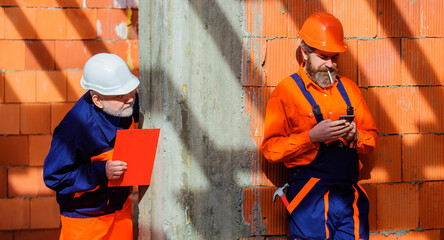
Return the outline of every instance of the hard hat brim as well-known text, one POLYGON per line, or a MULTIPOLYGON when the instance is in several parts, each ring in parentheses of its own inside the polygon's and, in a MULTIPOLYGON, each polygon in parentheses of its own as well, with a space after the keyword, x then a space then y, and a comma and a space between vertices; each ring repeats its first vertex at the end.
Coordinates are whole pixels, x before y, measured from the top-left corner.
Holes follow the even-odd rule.
POLYGON ((130 74, 130 76, 127 82, 122 86, 117 88, 111 89, 109 88, 105 89, 101 88, 103 87, 93 86, 85 81, 83 75, 80 82, 82 88, 86 90, 92 90, 96 91, 101 94, 106 96, 109 95, 124 95, 131 92, 137 88, 139 86, 140 82, 138 78, 132 74, 130 74))

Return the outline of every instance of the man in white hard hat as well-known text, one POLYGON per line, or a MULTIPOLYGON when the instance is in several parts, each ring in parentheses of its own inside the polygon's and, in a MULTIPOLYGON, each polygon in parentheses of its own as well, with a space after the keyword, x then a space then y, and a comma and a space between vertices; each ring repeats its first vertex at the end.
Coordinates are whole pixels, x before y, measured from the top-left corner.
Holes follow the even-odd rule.
POLYGON ((133 128, 138 118, 138 103, 136 91, 140 82, 130 71, 124 61, 115 54, 100 53, 90 58, 85 65, 80 86, 89 91, 83 95, 55 129, 50 150, 44 162, 44 178, 45 184, 56 192, 61 214, 62 229, 60 239, 132 239, 133 233, 130 195, 132 191, 131 187, 107 187, 108 179, 119 179, 127 168, 126 163, 121 161, 111 161, 117 129, 133 128))

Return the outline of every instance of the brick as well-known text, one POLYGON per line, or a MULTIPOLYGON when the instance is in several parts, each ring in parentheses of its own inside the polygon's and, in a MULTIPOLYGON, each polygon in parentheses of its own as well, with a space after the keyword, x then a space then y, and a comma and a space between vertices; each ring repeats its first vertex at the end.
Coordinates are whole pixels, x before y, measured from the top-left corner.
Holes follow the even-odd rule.
POLYGON ((36 73, 37 85, 36 96, 37 102, 65 102, 67 98, 67 81, 65 72, 59 71, 40 71, 36 73))
POLYGON ((441 206, 441 204, 444 200, 444 182, 424 182, 420 188, 420 201, 419 208, 420 214, 419 218, 420 222, 420 228, 429 229, 435 229, 444 227, 444 210, 441 206))
POLYGON ((272 40, 266 40, 266 54, 265 61, 262 67, 264 69, 265 79, 265 84, 268 86, 275 86, 284 78, 296 72, 299 67, 299 63, 296 58, 296 51, 298 48, 300 42, 295 39, 276 39, 272 40))
POLYGON ((28 167, 24 168, 20 167, 13 167, 8 169, 8 197, 35 196, 45 196, 54 195, 55 193, 51 190, 45 186, 43 179, 43 167, 28 167))
POLYGON ((377 0, 370 0, 365 3, 359 0, 341 0, 334 3, 332 14, 340 20, 343 26, 344 32, 344 37, 373 37, 377 36, 378 27, 378 23, 377 14, 375 14, 377 6, 377 0))
POLYGON ((0 0, 0 5, 3 6, 20 6, 20 1, 22 0, 0 0))
POLYGON ((401 136, 384 136, 379 138, 379 140, 375 149, 371 154, 367 155, 361 155, 360 158, 364 166, 360 174, 360 178, 362 183, 378 183, 397 182, 401 182, 402 171, 401 170, 401 136))
POLYGON ((9 103, 28 103, 36 101, 36 85, 35 72, 5 72, 5 101, 9 103))
POLYGON ((420 89, 420 110, 421 114, 420 123, 420 132, 430 133, 435 132, 443 132, 444 120, 444 86, 437 86, 435 87, 425 87, 420 89))
POLYGON ((414 1, 394 0, 392 1, 378 0, 377 6, 379 15, 378 14, 379 23, 378 36, 385 37, 411 37, 420 36, 421 24, 420 8, 421 1, 414 1))
POLYGON ((28 136, 0 136, 0 166, 12 166, 27 165, 29 162, 29 157, 27 149, 28 149, 28 136))
POLYGON ((358 64, 359 68, 358 81, 359 86, 365 87, 370 86, 377 86, 400 85, 402 84, 401 79, 401 47, 400 40, 395 38, 387 39, 365 40, 358 40, 358 64))
MULTIPOLYGON (((262 97, 262 91, 266 89, 265 87, 244 87, 243 90, 244 109, 245 113, 249 115, 250 119, 250 128, 251 136, 259 136, 263 137, 264 133, 264 120, 263 116, 265 115, 265 107, 262 97)), ((269 98, 269 96, 266 97, 269 98)))
POLYGON ((29 138, 29 166, 43 166, 43 165, 45 158, 49 151, 51 143, 52 137, 51 135, 30 135, 29 138))
POLYGON ((85 62, 84 41, 77 41, 55 41, 55 70, 76 69, 83 69, 85 62))
POLYGON ((119 40, 114 42, 114 53, 122 58, 127 64, 130 70, 138 69, 140 67, 139 64, 139 57, 138 40, 119 40))
POLYGON ((0 120, 0 134, 18 134, 20 129, 20 109, 18 104, 0 104, 0 116, 9 116, 7 117, 1 117, 0 120))
POLYGON ((55 8, 82 8, 84 7, 83 4, 84 1, 82 0, 54 0, 54 2, 53 4, 55 8))
POLYGON ((390 185, 384 184, 378 185, 377 190, 377 231, 386 231, 400 229, 415 229, 418 227, 419 219, 419 194, 418 185, 407 183, 399 183, 390 185))
POLYGON ((245 3, 245 15, 246 19, 244 21, 245 26, 246 30, 248 33, 248 35, 257 36, 261 35, 263 27, 262 22, 262 18, 261 16, 263 15, 262 10, 261 3, 263 2, 252 0, 246 0, 245 3))
POLYGON ((243 193, 243 204, 244 220, 250 224, 251 228, 251 235, 279 235, 288 234, 288 222, 286 209, 282 202, 272 203, 273 194, 276 189, 268 187, 266 188, 244 188, 243 193))
POLYGON ((20 131, 23 134, 50 134, 50 104, 22 104, 20 108, 21 112, 20 131))
POLYGON ((126 10, 116 9, 98 9, 97 16, 98 16, 97 29, 97 36, 102 39, 126 39, 128 36, 128 30, 127 21, 126 10))
POLYGON ((444 180, 444 176, 441 175, 444 169, 441 163, 443 162, 444 151, 442 147, 444 143, 444 136, 440 135, 430 135, 414 134, 412 135, 406 135, 402 137, 402 153, 403 165, 402 163, 403 177, 403 181, 421 181, 444 180))
POLYGON ((386 88, 377 88, 361 89, 364 98, 375 121, 377 127, 380 132, 385 134, 400 133, 418 133, 419 131, 419 93, 419 88, 415 87, 390 87, 386 88))
POLYGON ((74 105, 76 103, 55 103, 51 105, 51 110, 52 114, 51 119, 51 132, 55 131, 54 130, 64 117, 74 105))
POLYGON ((61 9, 36 8, 36 30, 38 39, 66 39, 67 31, 67 14, 65 9, 61 9))
POLYGON ((86 93, 86 90, 81 87, 80 82, 81 78, 83 74, 83 71, 68 71, 66 72, 67 80, 67 100, 70 102, 74 102, 78 100, 81 96, 86 93))
POLYGON ((97 9, 66 9, 67 23, 67 32, 66 39, 95 39, 97 36, 97 9))
POLYGON ((358 79, 358 55, 357 40, 355 39, 346 39, 345 43, 347 47, 347 51, 345 53, 341 53, 338 59, 338 62, 339 74, 348 78, 355 82, 357 85, 358 79))
POLYGON ((85 41, 85 62, 91 57, 96 54, 101 53, 113 53, 114 51, 114 44, 112 41, 100 40, 94 41, 96 40, 92 41, 85 41))
POLYGON ((14 232, 14 240, 26 240, 31 239, 58 240, 60 235, 60 229, 49 229, 45 230, 26 230, 18 231, 14 232))
POLYGON ((53 7, 53 1, 57 1, 56 0, 50 1, 52 0, 20 0, 20 4, 21 6, 32 7, 53 7))
POLYGON ((377 185, 371 184, 373 185, 366 184, 364 185, 362 185, 362 186, 366 193, 369 200, 370 207, 369 208, 369 228, 370 232, 372 232, 376 231, 377 227, 377 185))
POLYGON ((5 101, 5 76, 4 72, 0 72, 0 104, 4 103, 5 101))
POLYGON ((265 61, 266 51, 267 51, 266 44, 267 40, 264 38, 243 38, 243 49, 242 62, 243 69, 242 70, 242 86, 261 86, 265 85, 266 72, 262 67, 265 61))
POLYGON ((4 8, 2 7, 0 7, 0 19, 3 21, 0 21, 0 39, 3 39, 4 37, 4 21, 5 23, 4 17, 5 19, 4 8))
POLYGON ((43 197, 41 198, 32 198, 30 201, 30 209, 31 213, 30 218, 30 225, 31 229, 49 229, 56 228, 60 227, 60 213, 59 206, 57 202, 55 197, 43 197))
POLYGON ((5 8, 4 13, 4 37, 7 39, 35 39, 36 37, 35 25, 36 9, 34 8, 18 8, 12 7, 10 8, 5 8))
POLYGON ((112 8, 123 9, 125 9, 127 4, 127 1, 129 0, 116 0, 118 1, 113 1, 113 3, 112 8))
POLYGON ((7 194, 7 177, 6 168, 0 168, 0 198, 6 198, 7 194))
POLYGON ((25 70, 55 70, 55 45, 54 41, 26 41, 25 46, 25 70))
POLYGON ((138 9, 139 5, 139 0, 126 0, 127 2, 127 8, 138 9))
MULTIPOLYGON (((86 7, 91 8, 113 8, 114 4, 113 5, 113 0, 86 0, 85 3, 86 7)), ((127 0, 122 0, 125 1, 127 0)))
MULTIPOLYGON (((139 39, 139 11, 137 10, 127 9, 127 22, 129 30, 128 37, 130 39, 139 39), (129 24, 128 21, 128 20, 130 20, 129 24)), ((129 1, 131 0, 127 0, 129 1)))
POLYGON ((280 1, 262 1, 263 11, 262 18, 263 16, 263 36, 272 37, 288 37, 288 19, 287 0, 282 0, 280 1))
POLYGON ((369 237, 371 237, 368 239, 373 240, 397 240, 397 235, 395 233, 387 234, 379 234, 371 233, 369 237))
POLYGON ((443 239, 444 235, 444 231, 442 230, 427 230, 425 231, 410 231, 404 235, 398 237, 398 240, 424 240, 439 239, 443 239))
POLYGON ((14 240, 13 232, 11 231, 0 231, 0 239, 5 240, 14 240))
POLYGON ((7 58, 5 57, 0 58, 0 69, 5 70, 23 70, 25 67, 25 45, 24 41, 23 41, 0 40, 0 52, 1 52, 3 56, 8 56, 7 58))
POLYGON ((443 21, 444 11, 444 6, 442 1, 428 0, 421 0, 421 14, 422 19, 421 30, 421 36, 440 37, 444 36, 444 30, 441 25, 443 21))
POLYGON ((0 199, 0 212, 2 212, 2 216, 0 219, 0 230, 10 230, 29 229, 29 199, 23 198, 15 198, 13 199, 0 199))
POLYGON ((444 69, 440 66, 439 62, 444 61, 444 50, 440 47, 444 45, 444 39, 436 38, 429 38, 425 39, 402 39, 402 69, 402 85, 444 85, 444 69))

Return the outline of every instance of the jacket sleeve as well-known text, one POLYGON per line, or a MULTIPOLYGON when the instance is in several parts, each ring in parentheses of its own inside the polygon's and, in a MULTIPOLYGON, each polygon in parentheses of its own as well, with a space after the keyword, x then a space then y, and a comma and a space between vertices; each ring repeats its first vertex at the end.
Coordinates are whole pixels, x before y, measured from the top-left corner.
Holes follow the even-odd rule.
POLYGON ((68 139, 55 135, 52 141, 50 150, 44 162, 44 181, 47 187, 61 194, 66 194, 92 190, 96 188, 99 185, 107 182, 105 167, 106 161, 102 161, 91 163, 91 160, 87 153, 79 146, 78 138, 68 139))
MULTIPOLYGON (((266 111, 264 131, 264 139, 261 148, 266 159, 271 162, 284 162, 288 160, 295 161, 295 157, 317 147, 309 138, 309 129, 298 132, 292 132, 289 120, 282 101, 277 95, 273 94, 272 95, 267 105, 266 111)), ((304 162, 299 164, 305 164, 304 162)))

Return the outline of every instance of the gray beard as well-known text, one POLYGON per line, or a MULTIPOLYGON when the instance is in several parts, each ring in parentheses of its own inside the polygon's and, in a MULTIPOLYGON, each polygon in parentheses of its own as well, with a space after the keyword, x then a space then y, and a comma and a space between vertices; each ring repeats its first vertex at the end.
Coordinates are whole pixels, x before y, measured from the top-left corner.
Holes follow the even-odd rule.
POLYGON ((104 112, 112 116, 117 117, 128 117, 132 116, 133 112, 133 108, 130 104, 129 108, 126 108, 118 110, 112 110, 110 109, 105 105, 103 109, 104 112))
MULTIPOLYGON (((333 84, 330 79, 326 70, 319 70, 317 71, 313 69, 310 58, 309 60, 308 58, 306 65, 307 63, 306 72, 307 70, 307 75, 320 87, 324 89, 333 85, 333 84)), ((332 69, 330 72, 331 76, 333 80, 334 82, 337 74, 337 69, 332 69)))

